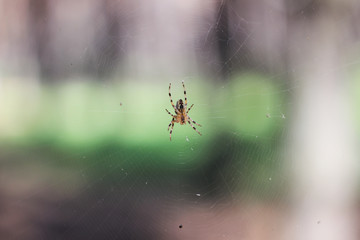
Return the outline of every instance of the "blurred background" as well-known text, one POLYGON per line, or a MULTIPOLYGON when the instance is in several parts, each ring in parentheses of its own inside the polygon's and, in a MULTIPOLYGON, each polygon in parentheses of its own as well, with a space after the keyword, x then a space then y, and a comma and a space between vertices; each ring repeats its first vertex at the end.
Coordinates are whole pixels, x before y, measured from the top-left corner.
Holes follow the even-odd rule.
POLYGON ((224 0, 205 1, 163 0, 142 1, 136 0, 61 0, 0 0, 0 239, 314 239, 356 239, 360 238, 359 221, 358 149, 360 128, 360 3, 355 0, 230 1, 224 0), (174 102, 183 97, 182 80, 186 86, 191 118, 202 125, 199 136, 189 125, 175 124, 171 142, 167 128, 171 120, 164 108, 174 113, 168 97, 169 82, 174 102))

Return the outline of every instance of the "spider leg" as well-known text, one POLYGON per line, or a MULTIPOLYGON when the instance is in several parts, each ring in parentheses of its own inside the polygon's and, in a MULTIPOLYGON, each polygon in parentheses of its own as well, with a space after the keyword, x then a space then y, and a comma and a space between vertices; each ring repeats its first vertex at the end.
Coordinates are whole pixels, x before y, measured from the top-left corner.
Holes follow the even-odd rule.
POLYGON ((176 116, 172 114, 166 109, 165 109, 169 115, 172 115, 170 116, 174 117, 176 116))
POLYGON ((188 120, 188 122, 197 133, 201 136, 203 135, 196 129, 192 123, 188 120))
POLYGON ((172 125, 172 121, 171 121, 168 127, 168 132, 171 125, 172 125))
POLYGON ((188 113, 194 105, 195 104, 192 104, 189 109, 188 109, 186 113, 188 113))
POLYGON ((170 127, 172 125, 174 125, 175 116, 174 116, 168 127, 168 132, 170 127))
POLYGON ((188 116, 187 116, 189 120, 190 118, 191 122, 201 127, 203 125, 201 125, 197 123, 188 116))
POLYGON ((179 112, 176 108, 173 102, 170 90, 171 88, 171 82, 169 85, 169 95, 171 104, 174 109, 176 113, 180 113, 179 112))
MULTIPOLYGON (((172 125, 170 131, 170 140, 171 142, 171 137, 174 126, 174 122, 172 121, 170 124, 172 125)), ((170 125, 169 126, 170 128, 170 125)))
POLYGON ((184 106, 186 111, 187 105, 187 100, 186 91, 184 83, 184 81, 182 81, 182 83, 184 90, 184 95, 185 99, 184 97, 185 103, 185 105, 184 106))

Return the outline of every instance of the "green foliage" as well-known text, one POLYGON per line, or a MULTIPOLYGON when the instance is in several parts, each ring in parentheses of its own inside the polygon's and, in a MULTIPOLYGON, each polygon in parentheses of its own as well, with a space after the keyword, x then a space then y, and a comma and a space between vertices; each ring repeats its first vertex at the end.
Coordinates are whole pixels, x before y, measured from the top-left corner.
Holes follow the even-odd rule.
MULTIPOLYGON (((17 106, 21 105, 18 100, 6 106, 7 120, 17 133, 11 137, 4 135, 2 139, 3 143, 21 146, 33 152, 32 158, 36 159, 38 154, 44 159, 44 150, 57 163, 83 165, 94 180, 107 176, 115 181, 119 177, 133 181, 139 174, 145 179, 155 174, 169 180, 175 176, 184 177, 184 172, 191 179, 197 179, 200 169, 203 175, 197 183, 209 178, 203 185, 224 184, 234 190, 254 188, 240 183, 252 182, 258 186, 266 187, 269 177, 269 167, 274 166, 277 144, 271 137, 276 137, 284 122, 280 115, 283 96, 273 83, 264 76, 252 73, 236 75, 228 84, 221 86, 210 85, 209 82, 197 81, 186 82, 187 94, 190 104, 195 104, 189 115, 203 126, 198 128, 202 135, 201 137, 188 125, 175 124, 171 142, 167 129, 172 117, 166 113, 165 108, 174 113, 168 98, 168 84, 138 83, 125 82, 121 84, 102 85, 97 83, 70 82, 57 86, 53 85, 42 87, 35 100, 29 103, 32 107, 23 112, 17 106), (225 175, 211 175, 213 165, 225 175), (236 181, 223 176, 233 176, 236 181), (58 157, 69 155, 73 157, 58 157), (11 122, 12 117, 17 119, 11 122)), ((171 90, 174 102, 184 97, 181 82, 173 81, 171 90)), ((8 94, 7 98, 16 99, 15 95, 8 94)))
POLYGON ((268 137, 273 133, 274 129, 279 121, 280 112, 278 107, 281 103, 281 95, 277 94, 279 90, 275 88, 274 84, 264 76, 252 73, 248 73, 235 76, 229 87, 229 96, 227 99, 227 103, 231 111, 227 111, 227 115, 230 120, 230 127, 236 131, 238 131, 246 136, 252 137, 256 135, 268 137))

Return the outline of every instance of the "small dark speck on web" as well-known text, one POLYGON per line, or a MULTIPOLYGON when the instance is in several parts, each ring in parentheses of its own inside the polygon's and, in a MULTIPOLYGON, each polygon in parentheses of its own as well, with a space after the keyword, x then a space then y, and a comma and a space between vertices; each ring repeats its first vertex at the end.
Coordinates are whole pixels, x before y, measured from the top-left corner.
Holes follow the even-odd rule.
POLYGON ((180 230, 183 226, 182 223, 181 225, 179 225, 180 230))
POLYGON ((318 222, 317 220, 317 224, 320 224, 321 223, 320 219, 318 222))

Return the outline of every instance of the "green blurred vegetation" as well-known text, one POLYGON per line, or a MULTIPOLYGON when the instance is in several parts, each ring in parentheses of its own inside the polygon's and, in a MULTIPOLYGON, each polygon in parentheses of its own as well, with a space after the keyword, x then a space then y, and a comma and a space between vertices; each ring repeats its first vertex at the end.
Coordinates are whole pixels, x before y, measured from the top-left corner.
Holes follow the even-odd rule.
MULTIPOLYGON (((250 188, 243 183, 252 183, 261 185, 270 191, 268 179, 275 172, 280 160, 278 150, 280 138, 286 123, 282 115, 286 111, 285 96, 273 81, 268 80, 265 76, 253 73, 235 75, 226 85, 214 85, 201 79, 185 82, 190 104, 195 104, 189 115, 204 127, 198 127, 203 136, 199 136, 190 126, 175 125, 171 143, 167 129, 171 117, 166 113, 165 108, 173 112, 168 96, 168 84, 145 82, 141 83, 129 81, 117 84, 76 81, 53 85, 45 85, 27 92, 28 86, 7 84, 4 89, 7 94, 0 96, 2 102, 0 128, 5 130, 1 140, 3 151, 12 152, 20 158, 27 158, 32 161, 49 161, 56 165, 68 164, 74 166, 83 166, 93 179, 103 176, 123 176, 124 170, 130 176, 125 179, 132 181, 140 174, 143 179, 159 176, 166 181, 186 175, 196 183, 208 186, 225 183, 233 188, 250 188), (213 166, 226 176, 223 180, 212 171, 213 166)), ((181 81, 172 83, 173 101, 183 98, 181 81)))
POLYGON ((352 109, 352 111, 350 112, 354 113, 355 123, 355 127, 358 135, 359 133, 360 135, 360 73, 359 66, 356 66, 351 72, 352 80, 349 85, 350 85, 351 93, 350 99, 353 104, 351 105, 352 109))

